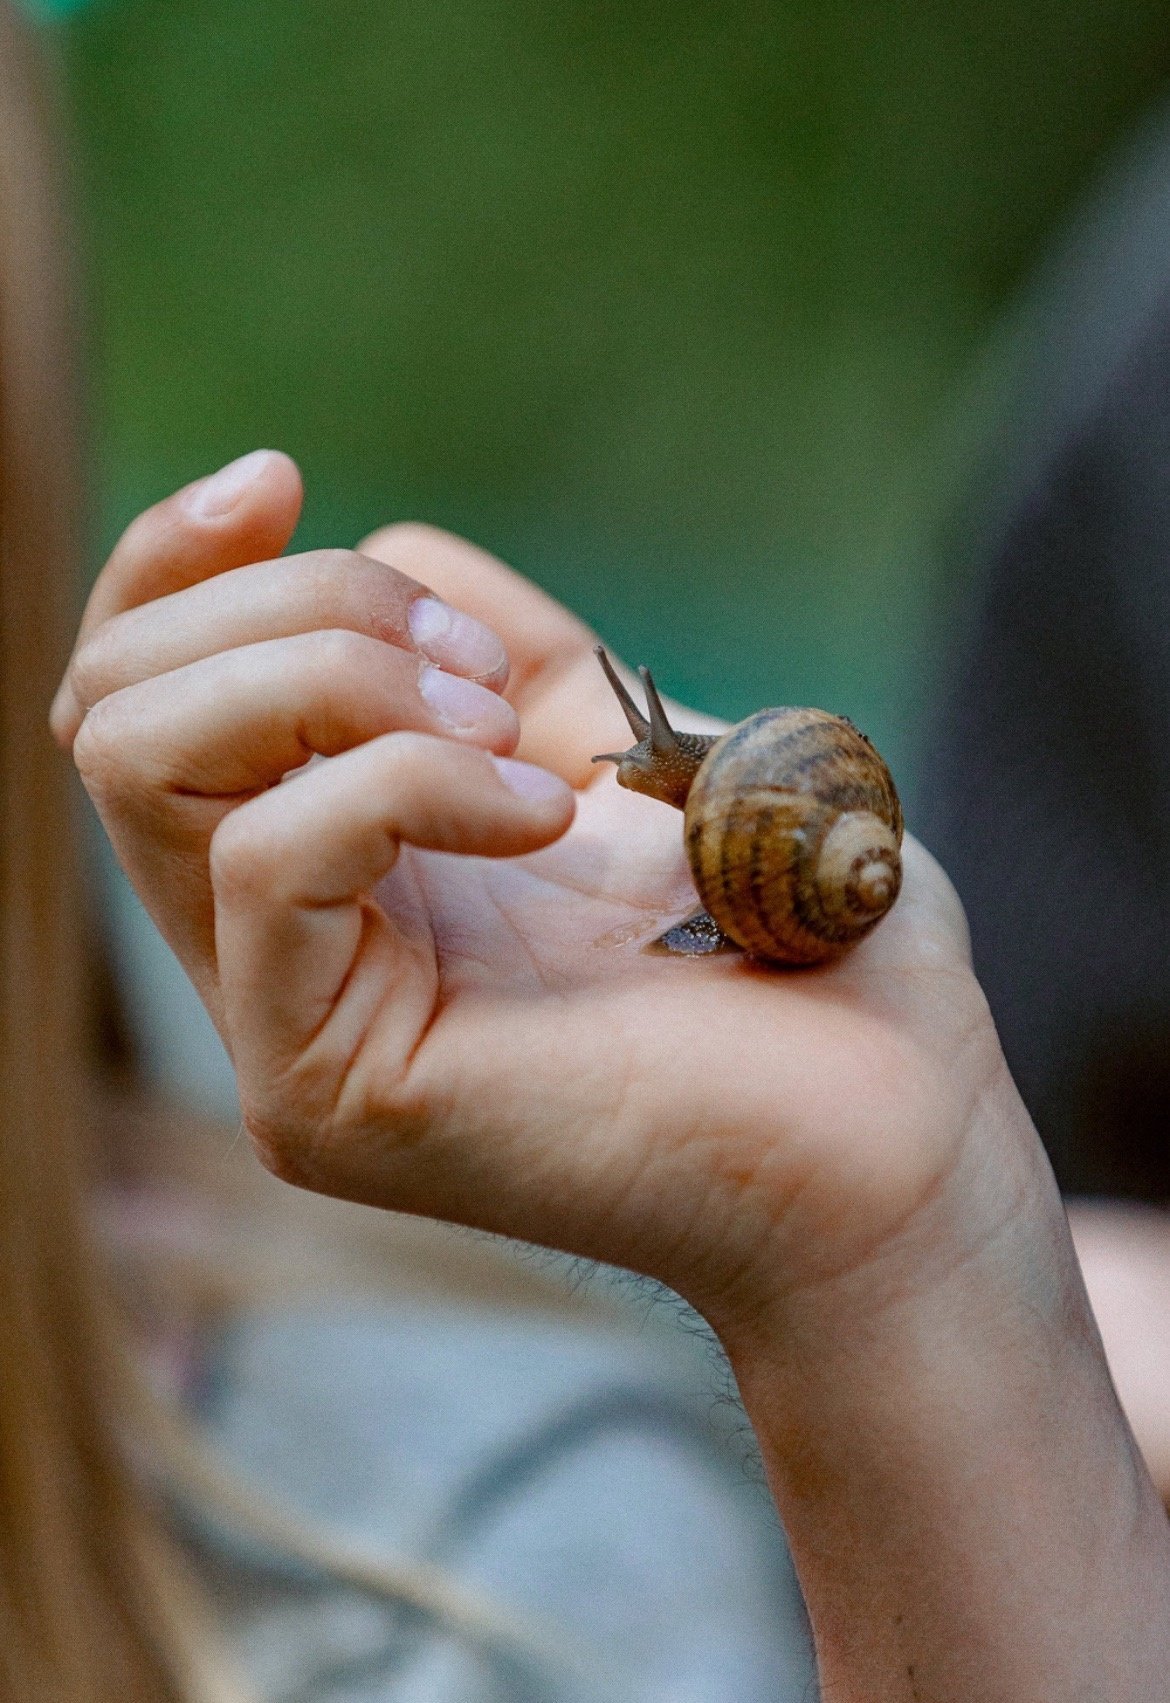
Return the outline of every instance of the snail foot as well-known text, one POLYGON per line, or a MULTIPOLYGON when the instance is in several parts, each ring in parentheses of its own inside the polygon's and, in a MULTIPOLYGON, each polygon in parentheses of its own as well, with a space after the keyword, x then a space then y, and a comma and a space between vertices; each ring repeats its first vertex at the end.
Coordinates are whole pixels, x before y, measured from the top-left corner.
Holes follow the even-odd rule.
POLYGON ((700 909, 673 926, 646 946, 646 951, 658 954, 701 956, 730 951, 739 952, 740 947, 724 933, 706 910, 700 909))

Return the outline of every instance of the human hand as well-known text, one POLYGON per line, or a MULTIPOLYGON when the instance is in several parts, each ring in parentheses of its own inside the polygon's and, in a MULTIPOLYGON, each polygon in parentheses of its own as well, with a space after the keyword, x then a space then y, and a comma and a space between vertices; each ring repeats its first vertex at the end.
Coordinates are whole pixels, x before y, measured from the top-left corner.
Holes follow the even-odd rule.
MULTIPOLYGON (((969 1159, 982 1104, 1003 1089, 1002 1060, 968 961, 962 910, 936 864, 908 841, 903 898, 883 927, 838 964, 792 974, 729 957, 687 962, 643 954, 640 945, 694 905, 677 812, 624 792, 589 758, 619 741, 625 728, 581 622, 479 550, 424 527, 389 528, 362 549, 274 560, 296 524, 301 488, 290 462, 273 454, 158 505, 131 526, 96 586, 54 718, 132 880, 201 992, 235 1064, 246 1123, 265 1161, 285 1178, 326 1192, 454 1220, 639 1268, 680 1290, 724 1329, 771 1297, 872 1262, 964 1177, 963 1238, 989 1237, 1014 1198, 969 1159), (420 692, 420 655, 408 621, 424 586, 496 630, 512 662, 477 628, 465 668, 480 686, 427 670, 429 686, 458 691, 462 730, 450 728, 420 692), (516 751, 540 769, 497 769, 487 757, 516 751), (314 752, 331 758, 276 786, 314 752)), ((680 712, 680 726, 713 725, 680 712)))
POLYGON ((1012 1086, 969 961, 961 907, 932 859, 908 840, 902 898, 880 928, 837 964, 786 973, 737 958, 669 959, 639 948, 694 905, 677 812, 623 791, 589 760, 625 734, 581 623, 478 549, 423 527, 390 527, 362 549, 279 559, 299 513, 300 479, 287 459, 267 454, 168 500, 133 524, 97 584, 53 717, 137 890, 195 982, 234 1060, 246 1124, 266 1164, 294 1183, 390 1208, 433 1215, 639 1269, 676 1288, 708 1316, 729 1348, 787 1525, 812 1615, 826 1690, 843 1699, 1047 1700, 1074 1694, 1147 1698, 1168 1657, 1155 1604, 1170 1574, 1165 1522, 1139 1467, 1109 1383, 1051 1176, 1012 1086))

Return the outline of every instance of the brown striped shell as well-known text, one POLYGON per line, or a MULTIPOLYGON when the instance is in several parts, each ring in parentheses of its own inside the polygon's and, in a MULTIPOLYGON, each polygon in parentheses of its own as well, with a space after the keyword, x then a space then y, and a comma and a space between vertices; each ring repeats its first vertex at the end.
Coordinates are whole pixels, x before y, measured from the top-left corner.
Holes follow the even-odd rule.
POLYGON ((838 954, 869 932, 896 901, 901 884, 902 811, 888 768, 868 740, 848 721, 815 709, 768 709, 754 715, 716 742, 699 766, 685 804, 685 846, 700 899, 724 933, 753 954, 787 963, 812 963, 838 954))
POLYGON ((665 949, 696 953, 717 949, 719 933, 756 956, 783 963, 810 964, 838 955, 870 932, 894 904, 901 886, 902 809, 888 768, 869 740, 847 720, 816 709, 787 708, 762 710, 721 737, 680 733, 671 728, 647 670, 642 670, 649 714, 643 716, 600 648, 599 657, 638 742, 631 750, 595 759, 617 762, 619 784, 683 808, 685 846, 698 893, 707 911, 663 936, 665 949))

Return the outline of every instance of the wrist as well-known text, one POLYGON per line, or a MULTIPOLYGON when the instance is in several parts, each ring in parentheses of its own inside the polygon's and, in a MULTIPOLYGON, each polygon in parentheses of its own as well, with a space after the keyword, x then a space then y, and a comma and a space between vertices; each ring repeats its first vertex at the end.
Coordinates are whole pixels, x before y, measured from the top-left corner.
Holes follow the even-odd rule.
MULTIPOLYGON (((1005 1067, 1001 1079, 984 1095, 947 1176, 893 1231, 855 1260, 826 1262, 810 1279, 756 1285, 754 1307, 741 1309, 720 1333, 750 1410, 757 1391, 769 1416, 779 1407, 806 1432, 845 1423, 863 1425, 868 1436, 907 1426, 930 1394, 936 1422, 947 1421, 948 1446, 980 1433, 997 1404, 1041 1402, 1052 1380, 1067 1380, 1075 1372, 1099 1379, 1106 1365, 1056 1184, 1038 1138, 1005 1067)), ((769 1446, 779 1440, 769 1426, 769 1446)))
POLYGON ((1001 1187, 945 1191, 868 1263, 786 1295, 727 1345, 788 1532, 816 1634, 824 1684, 846 1700, 947 1696, 955 1703, 1011 1696, 1023 1701, 1083 1694, 1136 1702, 1170 1655, 1163 1629, 1170 1570, 1166 1522, 1115 1398, 1054 1183, 1034 1135, 1023 1140, 1022 1112, 996 1095, 980 1117, 981 1152, 1002 1167, 1001 1187))
POLYGON ((771 1226, 716 1306, 704 1306, 737 1369, 750 1375, 757 1361, 774 1367, 779 1346, 796 1376, 804 1377, 803 1357, 820 1367, 826 1342, 862 1344, 913 1331, 915 1319, 1002 1287, 1005 1303, 1023 1299, 1055 1316, 1068 1300, 1067 1279, 1074 1270, 1064 1211, 1044 1150, 1013 1082, 988 1015, 962 1072, 942 1064, 934 1074, 905 1072, 891 1094, 886 1118, 866 1107, 860 1138, 847 1128, 838 1135, 831 1158, 823 1144, 796 1187, 790 1172, 781 1176, 788 1195, 782 1206, 764 1214, 771 1226))

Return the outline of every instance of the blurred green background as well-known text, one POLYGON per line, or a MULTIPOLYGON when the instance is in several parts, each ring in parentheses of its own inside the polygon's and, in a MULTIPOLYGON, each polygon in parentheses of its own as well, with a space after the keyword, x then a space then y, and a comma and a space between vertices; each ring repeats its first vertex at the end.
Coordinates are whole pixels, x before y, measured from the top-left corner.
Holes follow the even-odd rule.
POLYGON ((72 94, 92 290, 93 387, 103 543, 146 501, 258 443, 283 447, 300 459, 309 489, 302 544, 350 542, 386 519, 421 516, 469 533, 573 604, 633 662, 650 661, 670 691, 735 718, 768 701, 813 701, 854 715, 904 768, 912 763, 916 711, 935 647, 937 575, 926 541, 952 493, 964 376, 984 337, 1102 150, 1163 84, 1170 57, 1167 0, 950 1, 632 0, 621 6, 549 0, 100 0, 58 22, 72 94))

